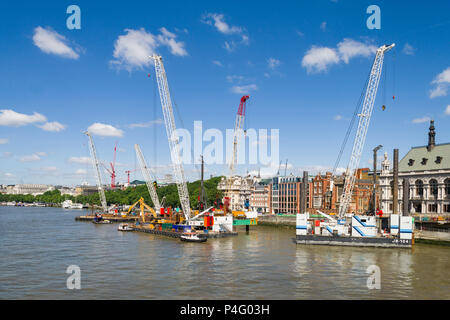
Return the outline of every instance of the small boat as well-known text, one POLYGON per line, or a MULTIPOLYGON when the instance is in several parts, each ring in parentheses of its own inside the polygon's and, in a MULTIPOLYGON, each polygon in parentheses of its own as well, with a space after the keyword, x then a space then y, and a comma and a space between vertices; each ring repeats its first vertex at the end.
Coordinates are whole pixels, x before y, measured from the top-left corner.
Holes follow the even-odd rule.
POLYGON ((133 231, 133 227, 132 229, 127 223, 121 223, 120 225, 119 223, 118 230, 119 231, 133 231))
POLYGON ((92 221, 93 223, 98 224, 110 224, 113 223, 109 220, 103 219, 104 218, 100 215, 98 214, 97 213, 92 221))
POLYGON ((92 222, 95 224, 110 224, 113 223, 109 220, 95 220, 95 218, 92 222))
POLYGON ((207 240, 207 238, 205 237, 198 237, 200 236, 196 233, 190 232, 188 233, 184 233, 180 236, 180 240, 182 241, 191 242, 206 242, 207 240))

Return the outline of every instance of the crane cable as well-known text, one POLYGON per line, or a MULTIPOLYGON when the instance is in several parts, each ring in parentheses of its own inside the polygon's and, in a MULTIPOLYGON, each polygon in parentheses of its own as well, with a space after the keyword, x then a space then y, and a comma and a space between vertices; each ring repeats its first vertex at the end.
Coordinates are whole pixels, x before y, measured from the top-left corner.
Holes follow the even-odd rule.
POLYGON ((333 177, 336 173, 336 171, 341 159, 342 155, 347 143, 349 137, 352 130, 359 111, 361 107, 362 102, 370 77, 370 75, 371 71, 370 70, 363 88, 355 109, 350 123, 346 133, 342 144, 337 158, 333 168, 332 175, 333 177))

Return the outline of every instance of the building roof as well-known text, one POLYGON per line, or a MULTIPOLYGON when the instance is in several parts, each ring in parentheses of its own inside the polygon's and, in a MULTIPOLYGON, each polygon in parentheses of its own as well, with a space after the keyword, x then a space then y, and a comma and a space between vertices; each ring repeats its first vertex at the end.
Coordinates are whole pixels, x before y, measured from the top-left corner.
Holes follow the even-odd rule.
POLYGON ((428 152, 427 146, 423 146, 415 147, 411 148, 409 152, 403 157, 399 163, 399 172, 422 171, 443 170, 450 169, 450 143, 443 144, 437 144, 428 152))

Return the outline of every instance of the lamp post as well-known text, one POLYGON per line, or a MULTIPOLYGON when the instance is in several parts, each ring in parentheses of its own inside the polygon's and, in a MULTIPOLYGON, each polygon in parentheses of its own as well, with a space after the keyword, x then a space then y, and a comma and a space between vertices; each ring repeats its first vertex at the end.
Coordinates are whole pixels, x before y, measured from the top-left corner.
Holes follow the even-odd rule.
POLYGON ((377 151, 382 148, 382 145, 379 145, 373 149, 373 198, 372 196, 373 201, 372 206, 374 215, 376 215, 376 187, 377 169, 377 151))

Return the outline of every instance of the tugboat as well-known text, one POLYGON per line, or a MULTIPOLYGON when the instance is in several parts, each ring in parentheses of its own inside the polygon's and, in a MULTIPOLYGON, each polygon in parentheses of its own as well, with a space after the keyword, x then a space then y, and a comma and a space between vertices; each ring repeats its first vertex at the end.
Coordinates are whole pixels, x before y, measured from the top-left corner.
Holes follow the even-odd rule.
POLYGON ((180 240, 182 241, 189 242, 195 242, 199 243, 208 241, 206 237, 199 237, 197 233, 191 232, 186 232, 188 233, 184 233, 180 236, 180 240))
POLYGON ((121 223, 120 225, 119 223, 118 230, 119 231, 133 231, 133 227, 132 229, 127 223, 121 223))

